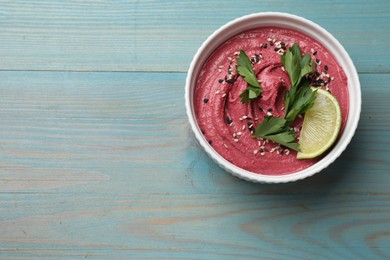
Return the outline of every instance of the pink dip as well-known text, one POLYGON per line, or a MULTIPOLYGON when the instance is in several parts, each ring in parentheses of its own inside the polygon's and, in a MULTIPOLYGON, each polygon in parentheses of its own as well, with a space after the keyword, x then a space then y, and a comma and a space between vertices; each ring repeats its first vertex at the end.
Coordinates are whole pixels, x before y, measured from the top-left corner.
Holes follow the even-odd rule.
MULTIPOLYGON (((216 49, 207 60, 198 76, 195 93, 195 111, 198 124, 205 138, 220 155, 233 164, 248 171, 269 175, 280 175, 292 173, 306 168, 317 162, 321 157, 308 160, 297 160, 295 151, 281 147, 277 143, 253 138, 251 133, 267 114, 280 117, 284 117, 284 92, 290 88, 289 76, 284 70, 281 61, 281 54, 294 43, 298 43, 303 53, 310 53, 317 64, 317 74, 314 78, 314 85, 327 89, 337 98, 340 104, 343 117, 341 132, 346 124, 349 106, 348 90, 347 86, 348 82, 346 75, 331 53, 319 42, 299 32, 293 30, 274 27, 264 27, 239 34, 227 41, 216 49), (240 50, 244 50, 252 61, 252 65, 264 91, 262 97, 243 105, 239 96, 247 87, 247 83, 236 72, 236 59, 240 50)), ((293 126, 299 129, 303 120, 297 120, 293 126)))

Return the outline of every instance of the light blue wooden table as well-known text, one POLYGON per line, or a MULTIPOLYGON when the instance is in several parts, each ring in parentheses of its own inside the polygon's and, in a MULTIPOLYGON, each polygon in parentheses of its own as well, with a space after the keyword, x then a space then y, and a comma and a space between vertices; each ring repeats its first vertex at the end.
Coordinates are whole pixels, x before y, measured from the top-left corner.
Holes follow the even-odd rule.
POLYGON ((390 1, 302 1, 81 1, 40 0, 36 1, 0 1, 0 259, 121 259, 126 258, 201 259, 390 259, 390 1), (183 99, 186 73, 193 55, 208 35, 228 21, 243 15, 263 11, 282 11, 304 16, 329 30, 345 47, 355 63, 361 80, 363 101, 361 120, 355 137, 341 157, 329 168, 311 178, 295 183, 276 185, 253 184, 238 179, 225 172, 209 159, 196 142, 187 122, 183 99))

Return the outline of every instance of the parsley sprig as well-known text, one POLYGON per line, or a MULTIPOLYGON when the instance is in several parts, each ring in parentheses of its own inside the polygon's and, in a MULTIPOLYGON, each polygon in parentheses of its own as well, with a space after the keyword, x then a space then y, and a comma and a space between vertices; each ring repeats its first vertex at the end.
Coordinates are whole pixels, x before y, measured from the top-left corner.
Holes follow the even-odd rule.
POLYGON ((315 72, 316 66, 315 62, 311 59, 310 54, 306 54, 302 56, 300 48, 298 44, 294 44, 281 58, 281 60, 290 78, 291 84, 290 90, 286 92, 285 99, 285 105, 286 115, 285 117, 288 122, 293 122, 298 115, 304 113, 313 106, 315 97, 315 91, 312 91, 309 87, 309 83, 305 75, 311 74, 315 72))
POLYGON ((256 76, 253 70, 251 62, 245 51, 241 50, 238 58, 236 59, 238 64, 236 67, 237 72, 241 75, 248 84, 248 87, 240 94, 241 102, 242 104, 247 103, 252 99, 256 99, 263 91, 262 87, 258 81, 256 76))
POLYGON ((304 113, 313 106, 315 98, 315 91, 312 91, 309 86, 309 82, 305 75, 315 73, 316 65, 308 53, 302 56, 301 50, 298 44, 295 44, 285 52, 281 58, 281 60, 290 78, 291 84, 290 90, 285 93, 285 117, 283 118, 273 117, 275 116, 266 117, 256 128, 253 138, 265 138, 273 141, 297 151, 299 151, 299 146, 297 142, 295 142, 296 133, 290 129, 290 126, 297 116, 304 113))
POLYGON ((295 142, 296 132, 290 130, 286 120, 287 119, 270 116, 265 118, 257 127, 255 131, 254 137, 258 137, 265 138, 283 145, 292 149, 298 151, 298 143, 295 142))

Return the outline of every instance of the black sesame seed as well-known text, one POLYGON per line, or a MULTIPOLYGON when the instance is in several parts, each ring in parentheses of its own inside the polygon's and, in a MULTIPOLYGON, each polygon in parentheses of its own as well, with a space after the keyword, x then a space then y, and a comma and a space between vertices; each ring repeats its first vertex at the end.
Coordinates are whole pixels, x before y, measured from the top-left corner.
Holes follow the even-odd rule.
POLYGON ((315 51, 314 50, 313 55, 316 55, 317 53, 317 51, 315 51))
POLYGON ((223 82, 223 79, 219 79, 218 82, 221 83, 223 82))
POLYGON ((284 150, 282 150, 281 152, 280 150, 280 155, 283 155, 284 154, 284 150))
POLYGON ((281 49, 279 48, 274 48, 274 51, 279 51, 281 49))
POLYGON ((283 42, 281 42, 281 46, 285 46, 285 43, 283 42))
POLYGON ((316 59, 316 63, 319 63, 321 61, 318 59, 316 59))
POLYGON ((258 109, 261 111, 263 111, 262 107, 259 106, 258 109))
POLYGON ((282 46, 281 49, 286 50, 286 46, 282 46))
POLYGON ((272 110, 274 109, 270 108, 269 107, 268 112, 272 112, 272 110))
POLYGON ((325 64, 324 68, 327 72, 328 69, 328 66, 326 65, 325 64))
POLYGON ((273 41, 269 41, 270 46, 273 46, 274 45, 273 41))
POLYGON ((230 125, 232 122, 231 118, 228 116, 226 116, 226 122, 230 125))
POLYGON ((247 122, 248 127, 249 127, 254 124, 250 121, 247 122))
POLYGON ((233 79, 235 78, 231 78, 226 80, 227 83, 232 83, 230 84, 234 83, 235 80, 233 79))
POLYGON ((203 101, 205 103, 206 103, 210 100, 208 98, 204 98, 203 101))
POLYGON ((252 120, 252 118, 250 117, 246 117, 247 120, 252 120))
POLYGON ((266 50, 267 47, 267 44, 266 42, 263 46, 266 50))

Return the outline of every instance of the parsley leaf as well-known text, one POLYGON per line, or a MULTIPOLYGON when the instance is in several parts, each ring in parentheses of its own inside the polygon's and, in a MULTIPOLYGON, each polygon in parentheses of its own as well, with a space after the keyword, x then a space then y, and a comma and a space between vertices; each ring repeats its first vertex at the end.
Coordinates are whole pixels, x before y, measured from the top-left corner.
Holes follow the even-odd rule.
POLYGON ((254 99, 258 97, 263 91, 252 68, 251 62, 245 51, 241 50, 239 56, 240 57, 236 59, 238 64, 236 67, 237 72, 239 73, 249 85, 246 90, 243 91, 240 95, 241 99, 241 103, 247 103, 252 99, 254 99))
POLYGON ((314 105, 314 101, 316 97, 315 92, 309 86, 310 82, 306 77, 306 75, 314 73, 316 69, 316 65, 309 54, 302 55, 301 50, 298 44, 293 44, 293 46, 286 51, 281 58, 281 60, 290 78, 291 84, 290 90, 285 93, 285 118, 272 117, 266 117, 256 128, 253 138, 265 138, 273 141, 297 151, 299 151, 299 144, 295 142, 296 132, 292 131, 289 127, 298 115, 304 113, 314 105))
POLYGON ((316 66, 315 62, 311 59, 310 54, 306 54, 302 56, 301 50, 298 44, 293 44, 293 46, 286 51, 281 58, 281 60, 290 78, 291 84, 290 90, 286 92, 285 99, 286 119, 290 122, 294 121, 297 115, 301 114, 307 111, 313 104, 315 97, 315 92, 311 91, 308 85, 305 75, 311 74, 315 72, 316 66), (307 90, 300 90, 305 89, 307 90))
POLYGON ((299 151, 298 143, 295 142, 296 134, 295 132, 290 130, 285 119, 271 116, 272 117, 266 117, 257 127, 253 136, 253 137, 258 138, 265 138, 278 143, 282 145, 290 148, 294 150, 299 151))

